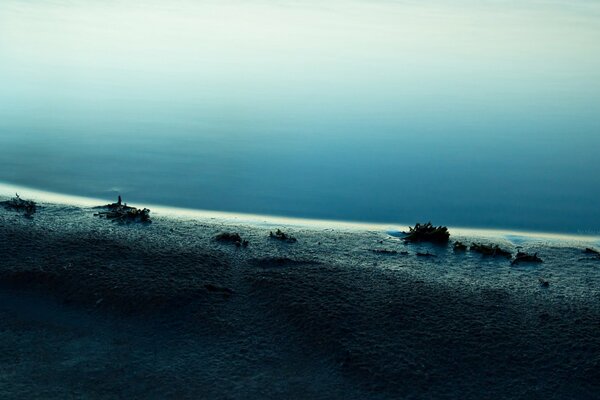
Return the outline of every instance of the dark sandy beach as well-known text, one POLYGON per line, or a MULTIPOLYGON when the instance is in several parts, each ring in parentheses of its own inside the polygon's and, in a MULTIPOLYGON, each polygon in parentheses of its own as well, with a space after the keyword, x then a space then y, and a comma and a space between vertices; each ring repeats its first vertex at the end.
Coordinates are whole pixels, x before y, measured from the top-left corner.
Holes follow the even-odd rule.
POLYGON ((184 219, 156 216, 151 224, 121 225, 93 216, 94 209, 44 204, 31 220, 9 210, 0 209, 0 398, 136 398, 283 399, 514 398, 531 399, 600 398, 600 261, 581 259, 581 248, 526 241, 521 245, 544 254, 545 263, 538 266, 513 266, 505 259, 485 259, 469 254, 455 254, 448 248, 426 247, 438 257, 423 259, 414 254, 423 247, 407 245, 383 232, 287 226, 281 228, 298 239, 294 244, 268 238, 273 227, 237 225, 235 221, 184 219), (214 240, 219 232, 238 232, 250 242, 247 248, 214 240), (539 277, 549 280, 549 287, 540 286, 539 277), (380 248, 399 253, 375 253, 380 248))

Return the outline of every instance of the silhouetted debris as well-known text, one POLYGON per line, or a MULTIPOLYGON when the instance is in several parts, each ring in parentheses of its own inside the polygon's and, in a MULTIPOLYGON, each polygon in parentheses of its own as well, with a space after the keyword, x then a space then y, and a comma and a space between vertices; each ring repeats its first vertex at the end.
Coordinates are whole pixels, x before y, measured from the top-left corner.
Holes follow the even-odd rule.
POLYGON ((431 221, 426 224, 417 223, 414 228, 409 226, 409 232, 405 232, 406 236, 402 238, 405 241, 415 243, 419 242, 442 243, 447 243, 449 240, 450 234, 446 226, 442 226, 436 227, 431 224, 431 221))
POLYGON ((600 252, 592 248, 587 248, 584 250, 584 254, 590 254, 598 256, 600 256, 600 252))
POLYGON ((14 198, 0 203, 7 209, 12 210, 19 212, 23 212, 26 217, 32 217, 37 210, 37 206, 35 202, 30 200, 25 200, 21 199, 17 192, 14 198))
POLYGON ((140 209, 123 204, 120 195, 117 202, 103 206, 103 208, 109 209, 109 211, 103 212, 99 212, 94 215, 118 222, 126 223, 127 222, 138 222, 149 223, 151 222, 150 215, 150 210, 146 208, 140 209))
POLYGON ((429 252, 426 253, 418 252, 416 254, 417 257, 437 257, 436 255, 429 252))
POLYGON ((377 254, 393 255, 398 254, 398 252, 394 250, 380 249, 375 249, 371 251, 377 254))
POLYGON ((461 242, 460 241, 456 241, 453 246, 454 251, 457 252, 463 252, 467 250, 467 246, 461 242))
POLYGON ((511 258, 512 256, 511 252, 508 251, 501 248, 497 245, 488 245, 476 243, 472 243, 470 247, 471 251, 481 254, 485 256, 489 256, 493 257, 502 256, 507 258, 511 258))
POLYGON ((249 243, 247 240, 243 240, 239 234, 240 233, 234 233, 224 232, 219 234, 214 238, 219 242, 221 242, 234 244, 238 247, 247 247, 249 243))
POLYGON ((122 199, 122 198, 119 194, 118 199, 119 200, 115 203, 108 204, 103 207, 110 209, 111 210, 131 209, 134 208, 126 205, 128 204, 123 204, 122 199))
POLYGON ((210 292, 221 293, 227 296, 231 296, 234 292, 232 289, 225 287, 218 286, 213 284, 206 284, 203 286, 207 289, 206 290, 210 292))
POLYGON ((514 264, 518 264, 522 262, 531 263, 541 263, 544 261, 536 255, 538 254, 536 253, 532 255, 531 255, 527 253, 519 251, 514 259, 511 264, 516 265, 514 264))
POLYGON ((293 243, 297 242, 297 239, 285 233, 279 229, 276 229, 278 230, 274 233, 271 231, 269 235, 270 238, 282 241, 289 243, 293 243))
POLYGON ((539 282, 541 286, 545 288, 549 287, 550 284, 549 281, 546 280, 542 278, 539 278, 539 282))

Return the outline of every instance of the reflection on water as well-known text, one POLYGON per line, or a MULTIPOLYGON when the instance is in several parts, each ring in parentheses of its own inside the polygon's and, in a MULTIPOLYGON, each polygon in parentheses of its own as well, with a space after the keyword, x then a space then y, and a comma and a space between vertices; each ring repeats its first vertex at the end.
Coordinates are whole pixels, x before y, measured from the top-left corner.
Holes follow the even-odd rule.
POLYGON ((530 0, 519 5, 491 2, 379 2, 341 0, 328 3, 303 1, 285 5, 273 1, 227 2, 155 1, 141 3, 40 1, 22 2, 10 0, 0 2, 0 181, 85 196, 110 197, 118 191, 130 200, 184 207, 263 214, 383 222, 429 220, 450 225, 600 233, 600 157, 600 6, 583 0, 566 3, 530 0))

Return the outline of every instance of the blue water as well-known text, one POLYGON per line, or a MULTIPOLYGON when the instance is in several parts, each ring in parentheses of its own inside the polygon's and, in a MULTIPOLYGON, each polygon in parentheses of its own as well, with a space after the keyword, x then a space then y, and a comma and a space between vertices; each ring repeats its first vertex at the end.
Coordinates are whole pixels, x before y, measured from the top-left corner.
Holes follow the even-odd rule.
POLYGON ((77 195, 111 197, 120 192, 128 200, 194 208, 303 217, 380 222, 426 221, 453 225, 600 234, 600 4, 592 1, 455 2, 367 1, 298 2, 252 1, 194 2, 185 0, 140 2, 96 1, 77 2, 3 0, 0 4, 0 181, 77 195))

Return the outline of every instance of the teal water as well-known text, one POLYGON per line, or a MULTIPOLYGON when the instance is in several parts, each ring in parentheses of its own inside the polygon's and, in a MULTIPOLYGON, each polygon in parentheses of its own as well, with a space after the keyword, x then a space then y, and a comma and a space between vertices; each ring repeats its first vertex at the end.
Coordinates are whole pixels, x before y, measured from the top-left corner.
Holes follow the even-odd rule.
POLYGON ((81 196, 112 197, 118 192, 131 202, 140 201, 179 207, 289 216, 379 222, 430 220, 449 225, 599 234, 600 222, 600 4, 591 1, 457 2, 365 1, 299 2, 250 1, 198 2, 186 1, 1 1, 0 5, 0 181, 81 196))

